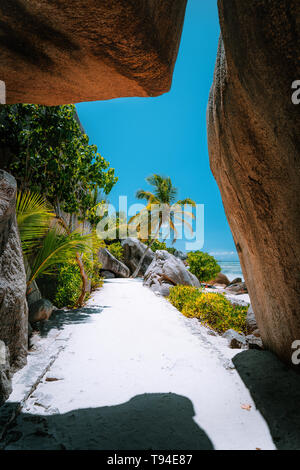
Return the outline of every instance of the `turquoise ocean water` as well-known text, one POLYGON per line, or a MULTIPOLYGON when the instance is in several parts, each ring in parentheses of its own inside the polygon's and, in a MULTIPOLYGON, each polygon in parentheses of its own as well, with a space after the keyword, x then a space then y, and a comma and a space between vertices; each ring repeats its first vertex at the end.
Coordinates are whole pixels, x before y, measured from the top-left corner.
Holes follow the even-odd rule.
POLYGON ((239 261, 218 261, 218 263, 221 267, 221 269, 222 273, 226 275, 230 281, 238 277, 242 278, 244 281, 244 279, 239 261))

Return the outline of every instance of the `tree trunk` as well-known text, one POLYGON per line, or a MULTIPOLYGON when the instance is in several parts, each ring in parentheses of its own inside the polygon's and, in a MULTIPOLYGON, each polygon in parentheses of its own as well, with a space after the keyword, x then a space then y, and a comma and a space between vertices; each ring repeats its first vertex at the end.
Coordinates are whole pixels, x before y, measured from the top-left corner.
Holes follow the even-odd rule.
POLYGON ((85 271, 83 262, 81 257, 79 253, 76 253, 76 260, 79 267, 82 280, 82 288, 81 293, 76 303, 76 306, 82 306, 85 298, 86 292, 87 294, 88 279, 87 275, 85 271))

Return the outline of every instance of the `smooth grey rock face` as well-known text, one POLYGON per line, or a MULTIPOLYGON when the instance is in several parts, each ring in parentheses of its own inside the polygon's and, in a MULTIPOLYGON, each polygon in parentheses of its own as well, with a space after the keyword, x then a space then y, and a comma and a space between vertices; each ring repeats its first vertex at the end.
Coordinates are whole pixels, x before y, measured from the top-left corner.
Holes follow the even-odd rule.
MULTIPOLYGON (((137 267, 147 247, 146 245, 141 242, 137 239, 130 237, 122 241, 122 246, 124 250, 124 261, 126 265, 130 270, 131 273, 133 273, 137 267)), ((155 255, 153 251, 150 248, 147 252, 142 264, 141 268, 138 274, 139 276, 143 276, 153 260, 155 255)))
POLYGON ((4 342, 0 340, 0 407, 4 403, 12 392, 11 379, 10 370, 9 351, 4 342))
POLYGON ((14 178, 3 170, 0 170, 0 338, 6 345, 9 349, 11 366, 14 370, 26 364, 27 349, 28 311, 26 299, 26 277, 15 211, 15 202, 17 186, 14 178))
POLYGON ((247 342, 245 336, 239 333, 232 329, 226 331, 223 335, 223 337, 227 339, 229 343, 229 347, 233 349, 240 349, 246 346, 247 342))
POLYGON ((170 287, 177 285, 182 285, 200 287, 199 280, 191 273, 188 270, 182 261, 178 258, 164 250, 155 251, 155 255, 154 259, 146 271, 144 278, 144 285, 150 287, 155 292, 165 296, 169 294, 170 287))
POLYGON ((29 321, 30 323, 34 323, 40 321, 45 321, 49 319, 51 315, 54 308, 54 307, 50 301, 46 299, 40 299, 30 305, 29 310, 29 321))
POLYGON ((249 333, 253 333, 254 331, 258 329, 258 328, 255 315, 251 303, 248 309, 246 321, 247 330, 249 333))
POLYGON ((130 276, 130 272, 128 267, 123 263, 116 258, 105 248, 101 248, 98 253, 98 258, 102 265, 102 269, 105 271, 109 271, 115 274, 115 277, 122 278, 127 278, 130 276))

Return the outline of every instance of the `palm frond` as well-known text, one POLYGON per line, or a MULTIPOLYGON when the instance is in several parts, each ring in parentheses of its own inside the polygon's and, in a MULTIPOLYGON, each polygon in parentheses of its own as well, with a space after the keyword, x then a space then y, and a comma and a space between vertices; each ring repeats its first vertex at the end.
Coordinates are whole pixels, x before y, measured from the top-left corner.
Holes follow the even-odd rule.
POLYGON ((49 204, 40 194, 32 193, 29 191, 24 192, 18 192, 16 202, 16 207, 17 221, 19 229, 23 253, 27 254, 40 244, 42 238, 46 233, 49 227, 50 222, 54 217, 54 213, 49 204))
POLYGON ((189 205, 193 207, 196 207, 196 202, 193 200, 189 198, 185 198, 185 199, 177 201, 176 204, 177 205, 189 205))
POLYGON ((27 283, 29 285, 39 276, 43 274, 47 274, 49 275, 55 273, 57 266, 70 260, 75 258, 78 252, 82 253, 93 250, 93 240, 94 234, 81 235, 77 232, 74 232, 69 235, 66 235, 64 228, 58 225, 53 225, 48 231, 42 242, 42 244, 31 264, 31 273, 27 283))

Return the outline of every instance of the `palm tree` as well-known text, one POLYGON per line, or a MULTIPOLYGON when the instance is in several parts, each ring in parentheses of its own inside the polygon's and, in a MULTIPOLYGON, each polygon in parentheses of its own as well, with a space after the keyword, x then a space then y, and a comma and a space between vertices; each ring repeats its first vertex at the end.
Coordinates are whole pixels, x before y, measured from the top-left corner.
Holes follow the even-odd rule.
POLYGON ((86 291, 87 278, 81 257, 82 253, 93 250, 93 245, 95 241, 95 234, 82 235, 79 229, 72 232, 69 230, 63 219, 57 218, 49 205, 41 195, 27 191, 25 192, 19 192, 17 196, 16 207, 17 219, 23 253, 30 268, 27 277, 27 291, 29 294, 31 284, 35 279, 43 274, 55 274, 58 265, 75 258, 79 267, 82 280, 82 292, 76 304, 82 305, 85 297, 86 291))
POLYGON ((149 224, 149 216, 151 216, 151 224, 154 229, 154 234, 151 233, 150 242, 144 252, 137 267, 132 276, 133 278, 137 277, 145 257, 148 251, 158 237, 162 226, 168 226, 174 234, 173 243, 175 243, 178 233, 175 226, 175 222, 178 221, 187 225, 192 232, 192 226, 181 216, 184 214, 194 218, 194 214, 185 212, 182 206, 187 205, 196 206, 195 202, 189 198, 175 202, 178 190, 173 185, 170 177, 164 177, 157 174, 153 174, 146 178, 146 182, 154 188, 153 191, 138 190, 136 194, 136 198, 142 200, 146 200, 148 204, 141 212, 130 219, 129 223, 138 217, 141 223, 146 216, 147 229, 149 224))

